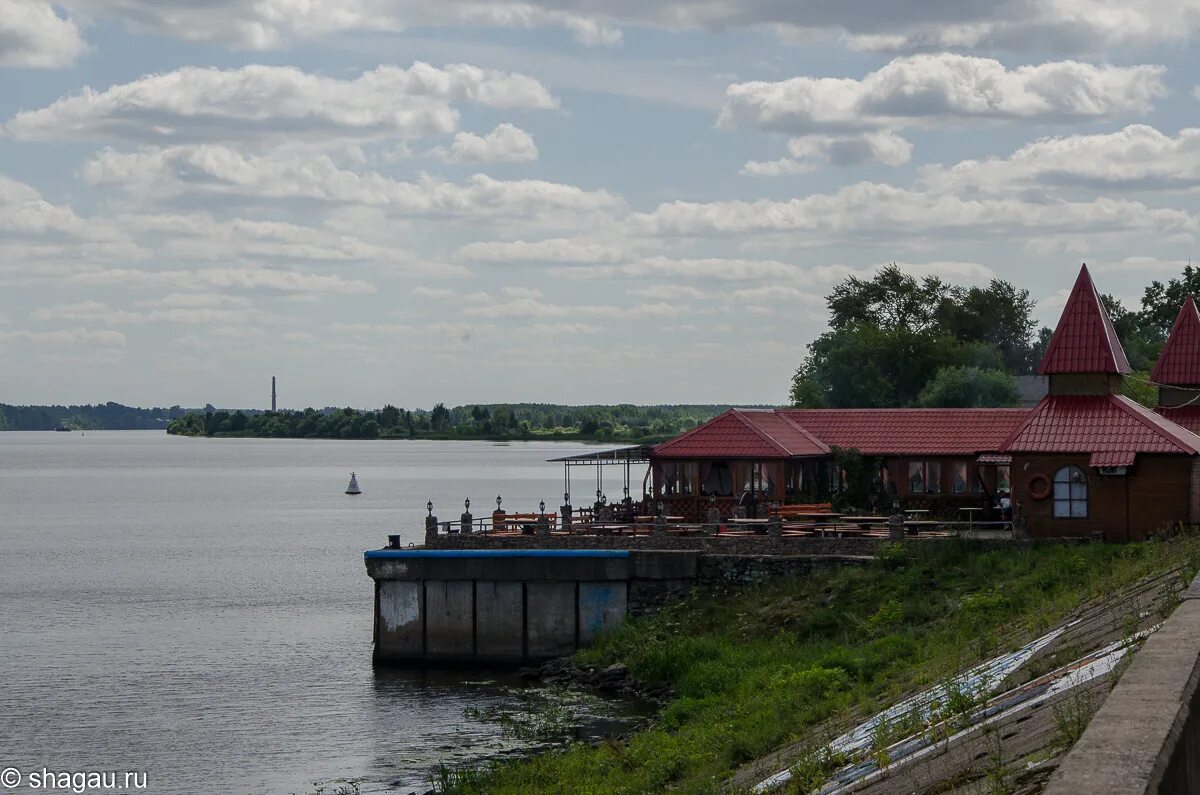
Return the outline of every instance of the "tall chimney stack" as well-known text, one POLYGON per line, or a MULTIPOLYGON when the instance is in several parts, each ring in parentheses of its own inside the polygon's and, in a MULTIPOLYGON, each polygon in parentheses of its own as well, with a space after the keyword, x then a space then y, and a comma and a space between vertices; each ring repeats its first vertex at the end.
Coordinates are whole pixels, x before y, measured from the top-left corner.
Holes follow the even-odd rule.
POLYGON ((275 376, 272 376, 271 401, 271 411, 274 412, 277 410, 276 377, 275 376))

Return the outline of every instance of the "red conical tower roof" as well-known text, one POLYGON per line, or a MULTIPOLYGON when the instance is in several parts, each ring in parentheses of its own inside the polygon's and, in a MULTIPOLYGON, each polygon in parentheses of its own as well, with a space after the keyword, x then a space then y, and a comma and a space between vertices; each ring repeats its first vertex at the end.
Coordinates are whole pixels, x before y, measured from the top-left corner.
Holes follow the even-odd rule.
POLYGON ((1157 383, 1174 386, 1193 386, 1200 385, 1200 315, 1193 297, 1189 295, 1178 315, 1151 374, 1151 380, 1157 383))
POLYGON ((1125 354, 1085 264, 1082 267, 1038 370, 1038 374, 1105 373, 1127 374, 1131 371, 1125 354))

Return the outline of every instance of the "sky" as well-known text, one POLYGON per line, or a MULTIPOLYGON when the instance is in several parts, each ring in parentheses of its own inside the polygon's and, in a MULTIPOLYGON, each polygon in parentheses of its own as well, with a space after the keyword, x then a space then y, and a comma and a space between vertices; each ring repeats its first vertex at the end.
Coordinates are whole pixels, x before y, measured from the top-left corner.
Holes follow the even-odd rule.
POLYGON ((1200 220, 1200 0, 603 0, 64 0, 0 0, 0 402, 265 407, 276 375, 282 407, 458 404, 521 401, 572 403, 782 403, 808 343, 826 327, 824 297, 839 280, 894 262, 913 273, 971 285, 1001 277, 1031 291, 1042 323, 1053 324, 1080 264, 1087 261, 1100 288, 1135 306, 1146 283, 1173 277, 1196 254, 1200 220))

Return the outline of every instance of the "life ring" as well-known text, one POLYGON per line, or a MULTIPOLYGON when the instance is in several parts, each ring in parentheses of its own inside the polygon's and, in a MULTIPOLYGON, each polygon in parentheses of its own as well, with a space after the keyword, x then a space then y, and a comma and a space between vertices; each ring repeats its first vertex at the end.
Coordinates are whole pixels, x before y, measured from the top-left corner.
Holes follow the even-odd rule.
POLYGON ((1027 483, 1027 493, 1030 498, 1036 500, 1041 500, 1046 498, 1050 495, 1051 489, 1051 484, 1049 479, 1046 475, 1038 473, 1032 476, 1027 483))

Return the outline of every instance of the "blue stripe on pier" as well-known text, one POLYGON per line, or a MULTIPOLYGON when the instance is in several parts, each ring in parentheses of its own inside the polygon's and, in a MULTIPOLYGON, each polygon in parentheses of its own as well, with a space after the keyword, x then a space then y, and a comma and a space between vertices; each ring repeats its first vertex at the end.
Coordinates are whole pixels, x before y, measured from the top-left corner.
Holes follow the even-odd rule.
POLYGON ((457 559, 468 558, 514 558, 529 557, 552 558, 627 558, 630 554, 628 550, 581 549, 577 550, 561 549, 503 549, 497 550, 475 549, 451 549, 441 550, 419 549, 380 549, 366 551, 364 555, 365 559, 402 559, 425 558, 457 559))

